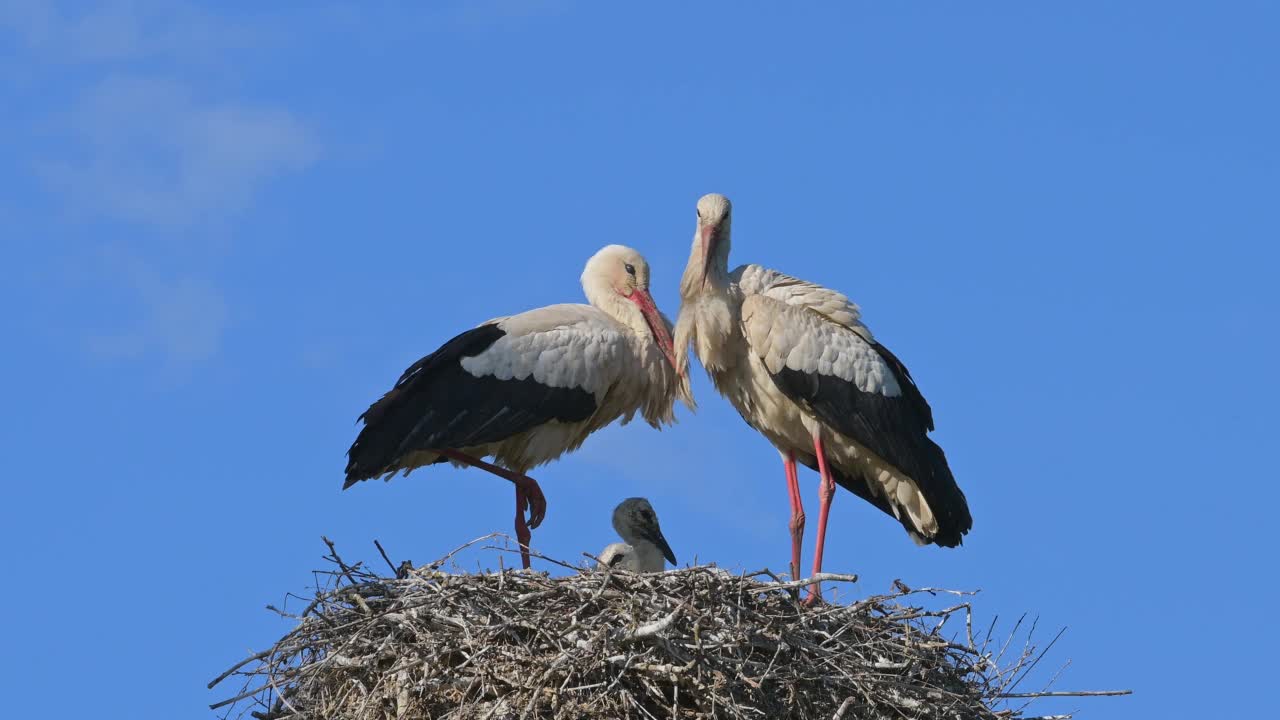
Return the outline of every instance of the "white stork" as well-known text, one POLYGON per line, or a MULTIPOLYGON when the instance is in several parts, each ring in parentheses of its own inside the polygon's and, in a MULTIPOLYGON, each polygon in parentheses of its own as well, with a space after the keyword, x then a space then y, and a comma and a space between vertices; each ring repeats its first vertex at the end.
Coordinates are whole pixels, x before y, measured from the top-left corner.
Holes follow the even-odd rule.
POLYGON ((443 462, 479 467, 514 483, 516 490, 515 529, 524 567, 529 568, 529 528, 536 528, 545 515, 545 498, 528 471, 579 447, 588 435, 620 418, 626 423, 638 412, 655 429, 674 422, 674 400, 679 397, 693 407, 686 377, 677 376, 669 320, 659 312, 649 292, 649 266, 637 250, 612 244, 598 251, 587 263, 580 280, 590 305, 559 304, 489 321, 454 338, 407 369, 392 389, 359 417, 365 423, 349 452, 344 489, 362 480, 408 472, 420 466, 443 462), (490 455, 496 463, 480 460, 490 455))
POLYGON ((599 555, 599 568, 613 567, 635 572, 662 572, 665 568, 664 559, 676 565, 676 558, 663 534, 656 514, 648 500, 641 497, 627 498, 615 508, 612 517, 612 526, 625 542, 609 544, 599 555))
MULTIPOLYGON (((681 282, 682 303, 675 331, 678 371, 686 373, 690 344, 719 392, 729 400, 749 425, 766 437, 782 455, 791 507, 792 577, 798 578, 805 517, 798 485, 796 461, 820 472, 820 512, 813 573, 821 572, 827 520, 837 483, 898 520, 915 542, 955 548, 973 525, 965 497, 954 480, 942 450, 926 434, 934 428, 931 410, 903 363, 875 339, 859 319, 860 309, 841 293, 752 264, 728 270, 732 205, 724 195, 708 194, 697 202, 697 223, 691 256, 681 282)), ((820 587, 811 587, 809 601, 820 599, 820 587)))

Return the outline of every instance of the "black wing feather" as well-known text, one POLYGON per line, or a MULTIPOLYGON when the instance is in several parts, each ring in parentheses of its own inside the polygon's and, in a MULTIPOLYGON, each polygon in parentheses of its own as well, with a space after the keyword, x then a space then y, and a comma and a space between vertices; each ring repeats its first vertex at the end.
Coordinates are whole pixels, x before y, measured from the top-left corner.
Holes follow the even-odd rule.
POLYGON ((501 441, 550 421, 578 422, 589 418, 597 409, 594 395, 582 388, 557 388, 544 385, 529 377, 521 380, 472 375, 460 365, 461 358, 478 356, 506 334, 497 324, 486 324, 460 334, 408 368, 393 388, 358 418, 366 423, 349 450, 345 486, 398 469, 405 455, 414 451, 462 448, 501 441))
MULTIPOLYGON (((890 367, 903 393, 895 398, 863 391, 854 383, 835 376, 800 371, 785 367, 771 376, 778 388, 789 398, 807 408, 815 417, 873 452, 913 480, 920 489, 938 521, 939 532, 930 542, 953 548, 973 525, 965 497, 952 475, 942 449, 926 436, 933 426, 931 409, 900 360, 881 345, 874 343, 873 348, 890 367)), ((889 505, 870 492, 868 478, 847 476, 834 472, 834 478, 840 485, 892 515, 889 505)))

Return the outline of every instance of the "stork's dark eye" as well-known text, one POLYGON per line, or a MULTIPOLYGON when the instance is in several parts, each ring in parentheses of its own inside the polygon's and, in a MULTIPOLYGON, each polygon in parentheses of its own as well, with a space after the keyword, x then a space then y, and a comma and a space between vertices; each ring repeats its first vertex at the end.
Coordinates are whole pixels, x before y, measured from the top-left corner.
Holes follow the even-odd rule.
POLYGON ((636 272, 634 266, 628 263, 629 264, 624 264, 624 268, 629 275, 635 276, 636 272))
POLYGON ((701 218, 701 214, 700 209, 696 209, 696 214, 698 218, 701 218))

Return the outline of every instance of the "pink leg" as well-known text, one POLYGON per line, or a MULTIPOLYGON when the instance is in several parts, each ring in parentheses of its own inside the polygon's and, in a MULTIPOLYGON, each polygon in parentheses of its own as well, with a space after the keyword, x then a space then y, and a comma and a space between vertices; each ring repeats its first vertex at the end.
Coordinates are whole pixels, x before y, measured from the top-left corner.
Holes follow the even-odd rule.
POLYGON ((515 489, 516 503, 515 526, 516 538, 519 544, 523 569, 530 569, 529 543, 532 537, 528 526, 525 521, 524 512, 528 502, 524 492, 518 484, 515 489))
MULTIPOLYGON (((819 510, 819 522, 813 569, 813 575, 821 574, 827 524, 831 503, 835 495, 835 483, 830 474, 820 435, 814 434, 814 447, 821 478, 819 492, 820 505, 819 510)), ((821 588, 820 583, 816 583, 810 587, 810 593, 806 601, 811 604, 821 602, 821 588)))
POLYGON ((545 497, 536 481, 527 476, 487 462, 453 449, 444 449, 434 451, 442 456, 489 472, 512 482, 516 487, 516 516, 515 527, 516 537, 521 546, 522 564, 526 569, 530 567, 528 544, 531 537, 529 530, 537 527, 545 517, 546 507, 545 497), (529 515, 527 524, 524 515, 527 508, 529 515))
POLYGON ((791 512, 789 526, 792 541, 791 574, 792 580, 799 580, 801 557, 801 550, 805 525, 805 516, 799 487, 797 469, 793 452, 782 452, 791 512))

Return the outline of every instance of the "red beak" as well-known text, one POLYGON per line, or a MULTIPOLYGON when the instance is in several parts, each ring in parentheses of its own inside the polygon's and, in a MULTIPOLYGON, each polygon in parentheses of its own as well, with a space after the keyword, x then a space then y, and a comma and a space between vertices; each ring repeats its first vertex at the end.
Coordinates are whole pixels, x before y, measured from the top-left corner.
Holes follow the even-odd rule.
POLYGON ((701 228, 702 245, 703 253, 702 283, 705 288, 710 259, 714 250, 718 227, 715 225, 707 225, 701 228))
POLYGON ((677 368, 672 338, 650 294, 646 290, 636 288, 629 297, 640 309, 650 329, 655 340, 673 368, 677 368))

